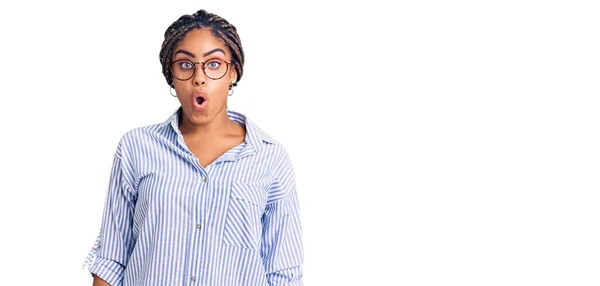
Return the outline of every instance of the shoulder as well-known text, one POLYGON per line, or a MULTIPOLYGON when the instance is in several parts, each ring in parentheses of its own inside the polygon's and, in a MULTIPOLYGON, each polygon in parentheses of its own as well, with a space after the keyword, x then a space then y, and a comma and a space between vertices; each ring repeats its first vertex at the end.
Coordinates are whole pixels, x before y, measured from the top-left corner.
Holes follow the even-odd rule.
POLYGON ((263 142, 263 147, 261 152, 264 156, 268 156, 273 165, 271 166, 276 169, 287 169, 292 167, 291 158, 288 149, 285 144, 278 140, 271 138, 269 142, 263 142))
POLYGON ((167 128, 164 124, 153 124, 133 128, 125 132, 120 138, 118 143, 117 152, 123 156, 134 153, 139 149, 144 147, 161 138, 166 138, 168 133, 166 132, 167 128))
POLYGON ((262 128, 252 121, 248 119, 247 126, 252 134, 251 137, 253 136, 256 142, 261 145, 261 151, 268 153, 271 156, 279 157, 288 156, 288 151, 284 144, 279 140, 272 136, 262 128))

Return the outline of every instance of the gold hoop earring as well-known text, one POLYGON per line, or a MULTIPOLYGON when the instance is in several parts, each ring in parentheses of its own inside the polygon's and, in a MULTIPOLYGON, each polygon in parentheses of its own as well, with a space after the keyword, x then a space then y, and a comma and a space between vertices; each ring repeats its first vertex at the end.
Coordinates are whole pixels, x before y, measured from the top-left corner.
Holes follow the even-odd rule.
POLYGON ((172 87, 171 86, 169 90, 170 94, 174 97, 177 97, 176 91, 174 95, 172 91, 172 90, 176 90, 172 87))

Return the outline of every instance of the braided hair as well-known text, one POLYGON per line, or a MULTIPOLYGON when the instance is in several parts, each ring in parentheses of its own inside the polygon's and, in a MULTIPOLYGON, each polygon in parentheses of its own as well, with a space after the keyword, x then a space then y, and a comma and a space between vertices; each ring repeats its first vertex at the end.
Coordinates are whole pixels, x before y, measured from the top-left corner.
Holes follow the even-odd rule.
POLYGON ((243 72, 244 54, 236 28, 226 20, 217 15, 208 12, 204 10, 199 10, 191 15, 183 15, 168 27, 164 35, 164 40, 159 55, 163 73, 170 87, 174 87, 172 77, 172 73, 170 66, 174 50, 177 45, 184 37, 187 32, 196 28, 205 28, 209 29, 214 37, 222 39, 232 55, 231 61, 237 75, 236 81, 231 85, 235 87, 241 78, 243 72))

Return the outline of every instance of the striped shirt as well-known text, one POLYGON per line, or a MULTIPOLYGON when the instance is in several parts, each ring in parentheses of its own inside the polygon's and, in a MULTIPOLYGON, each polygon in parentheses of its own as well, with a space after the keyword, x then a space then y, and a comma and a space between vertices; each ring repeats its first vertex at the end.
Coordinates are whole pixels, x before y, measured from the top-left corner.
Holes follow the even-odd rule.
POLYGON ((111 285, 136 286, 217 285, 302 285, 303 248, 295 177, 288 153, 282 144, 272 139, 243 114, 227 109, 227 115, 232 121, 245 127, 246 134, 244 142, 226 152, 205 168, 200 165, 197 158, 187 147, 178 126, 182 110, 180 106, 165 122, 133 129, 122 135, 115 152, 99 235, 83 266, 111 285))

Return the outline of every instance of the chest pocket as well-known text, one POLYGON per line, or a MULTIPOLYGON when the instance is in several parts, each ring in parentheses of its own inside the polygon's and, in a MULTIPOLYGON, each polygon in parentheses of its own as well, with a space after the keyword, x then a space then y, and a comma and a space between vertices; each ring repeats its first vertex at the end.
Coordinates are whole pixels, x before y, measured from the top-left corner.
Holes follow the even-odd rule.
POLYGON ((223 237, 223 243, 226 245, 241 247, 254 250, 259 249, 262 232, 262 226, 261 219, 265 208, 267 192, 269 186, 268 182, 254 182, 250 183, 238 182, 233 182, 231 186, 230 198, 229 199, 227 215, 223 237))

